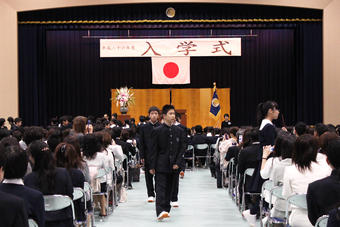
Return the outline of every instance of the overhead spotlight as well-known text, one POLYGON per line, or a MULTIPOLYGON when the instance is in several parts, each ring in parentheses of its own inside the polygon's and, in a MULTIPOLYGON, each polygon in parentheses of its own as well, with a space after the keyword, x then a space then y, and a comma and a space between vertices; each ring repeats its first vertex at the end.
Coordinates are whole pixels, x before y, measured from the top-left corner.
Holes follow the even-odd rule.
POLYGON ((176 12, 174 8, 172 7, 170 7, 166 9, 166 13, 167 17, 172 18, 174 17, 176 12))

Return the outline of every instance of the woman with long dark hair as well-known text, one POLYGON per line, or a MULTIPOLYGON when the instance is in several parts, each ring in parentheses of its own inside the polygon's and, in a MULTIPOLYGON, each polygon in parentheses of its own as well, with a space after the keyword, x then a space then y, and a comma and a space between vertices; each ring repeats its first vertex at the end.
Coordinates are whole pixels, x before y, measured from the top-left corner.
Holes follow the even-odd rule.
MULTIPOLYGON (((29 156, 33 164, 33 171, 24 178, 25 185, 40 191, 45 195, 52 195, 56 194, 69 196, 72 200, 73 196, 73 188, 71 179, 69 174, 67 170, 63 168, 57 168, 55 162, 53 155, 50 151, 47 144, 39 140, 36 140, 31 143, 28 148, 29 156)), ((53 227, 68 227, 73 226, 72 213, 71 207, 69 207, 59 211, 46 212, 45 221, 46 219, 46 226, 53 227)))
MULTIPOLYGON (((58 167, 67 168, 65 169, 69 172, 72 181, 73 187, 76 187, 84 189, 84 185, 85 179, 83 173, 78 169, 82 166, 82 162, 81 158, 77 152, 73 145, 66 143, 61 143, 56 147, 55 151, 56 165, 58 167)), ((76 218, 77 222, 83 222, 86 220, 84 206, 84 202, 80 200, 75 200, 74 203, 76 218)))

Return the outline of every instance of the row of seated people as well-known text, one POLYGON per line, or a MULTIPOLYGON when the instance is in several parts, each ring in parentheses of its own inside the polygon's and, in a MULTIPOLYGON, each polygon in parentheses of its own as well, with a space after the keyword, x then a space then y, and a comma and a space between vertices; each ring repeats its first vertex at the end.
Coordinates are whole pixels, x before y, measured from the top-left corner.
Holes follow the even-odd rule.
MULTIPOLYGON (((308 127, 300 121, 291 132, 279 129, 274 148, 270 146, 260 147, 259 136, 259 130, 255 128, 240 129, 234 128, 229 129, 225 134, 217 143, 217 152, 219 152, 221 160, 215 163, 221 168, 216 168, 216 175, 221 175, 229 171, 238 181, 236 187, 231 190, 234 196, 236 192, 239 200, 238 203, 242 204, 242 198, 245 198, 246 209, 243 214, 250 226, 255 226, 256 216, 250 214, 250 209, 257 209, 257 216, 261 215, 259 207, 260 199, 261 187, 254 187, 254 182, 258 181, 257 177, 261 177, 262 183, 268 180, 272 181, 275 186, 282 186, 282 199, 277 199, 272 201, 274 207, 269 211, 271 217, 275 217, 279 220, 284 220, 287 200, 291 196, 297 194, 306 194, 306 201, 307 209, 300 208, 292 206, 289 212, 289 225, 299 227, 309 227, 315 225, 317 221, 321 216, 331 214, 328 223, 329 226, 340 226, 339 212, 340 200, 340 138, 334 127, 330 127, 322 124, 317 124, 312 132, 307 130, 308 127), (255 169, 259 168, 259 175, 246 176, 244 188, 245 192, 255 193, 255 195, 242 197, 243 189, 243 175, 247 169, 255 169), (242 142, 236 145, 239 135, 243 136, 242 142), (228 169, 232 166, 237 168, 232 169, 228 169), (233 166, 229 163, 232 159, 233 166)), ((270 202, 270 198, 269 193, 264 193, 264 206, 270 202)), ((263 223, 267 222, 269 218, 264 218, 263 223)), ((227 179, 233 179, 230 177, 222 180, 227 179)), ((229 183, 220 181, 220 183, 229 183)))
MULTIPOLYGON (((25 128, 23 139, 19 141, 16 137, 9 135, 1 139, 0 144, 0 186, 0 192, 11 194, 24 200, 26 217, 34 220, 40 226, 73 226, 73 217, 71 208, 55 211, 45 212, 43 195, 66 195, 73 199, 73 188, 83 188, 86 181, 91 187, 93 192, 99 194, 93 198, 94 203, 87 201, 87 211, 85 212, 84 199, 74 201, 76 221, 84 225, 89 222, 88 217, 92 214, 93 206, 100 208, 100 215, 106 216, 108 209, 107 198, 101 193, 115 186, 118 196, 118 201, 126 198, 120 193, 125 191, 124 183, 128 184, 130 177, 126 176, 128 165, 127 158, 137 155, 133 140, 130 144, 128 132, 119 128, 105 129, 94 133, 86 126, 86 117, 76 117, 73 122, 73 128, 68 135, 62 134, 57 128, 51 128, 48 133, 48 137, 44 138, 43 128, 33 126, 25 128), (106 171, 105 176, 97 177, 101 168, 106 171)), ((113 195, 106 195, 115 203, 113 195)))

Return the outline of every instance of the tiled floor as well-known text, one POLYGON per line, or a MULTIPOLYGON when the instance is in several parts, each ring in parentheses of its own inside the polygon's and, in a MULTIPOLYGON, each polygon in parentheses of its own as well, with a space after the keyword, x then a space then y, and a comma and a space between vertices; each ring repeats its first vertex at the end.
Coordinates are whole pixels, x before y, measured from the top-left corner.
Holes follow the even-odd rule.
POLYGON ((184 179, 180 179, 179 198, 180 208, 172 208, 171 213, 171 218, 167 219, 162 222, 156 220, 155 203, 147 203, 146 186, 145 187, 144 175, 141 175, 141 181, 133 183, 134 190, 128 190, 128 202, 122 203, 115 209, 114 213, 100 222, 96 222, 96 227, 125 227, 134 226, 138 227, 169 226, 183 227, 181 226, 192 227, 246 227, 248 226, 241 216, 235 204, 231 199, 225 189, 216 189, 216 179, 210 177, 210 172, 206 169, 200 169, 192 172, 187 171, 184 179))

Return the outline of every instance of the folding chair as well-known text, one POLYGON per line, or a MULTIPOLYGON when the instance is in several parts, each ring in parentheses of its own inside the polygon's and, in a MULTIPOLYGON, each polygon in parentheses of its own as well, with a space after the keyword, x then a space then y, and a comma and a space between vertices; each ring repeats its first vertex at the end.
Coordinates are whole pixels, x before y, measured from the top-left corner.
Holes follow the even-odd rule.
POLYGON ((35 220, 31 219, 28 219, 28 221, 29 227, 39 227, 35 220))
POLYGON ((74 224, 75 222, 75 216, 74 205, 72 200, 70 197, 63 195, 46 195, 42 197, 44 197, 45 211, 49 212, 50 211, 55 211, 63 209, 68 207, 71 206, 72 210, 72 219, 74 224))
MULTIPOLYGON (((277 199, 285 200, 285 199, 282 194, 283 188, 281 184, 280 186, 276 186, 271 190, 270 207, 272 207, 273 201, 272 203, 272 198, 275 197, 277 199)), ((270 214, 269 212, 268 223, 273 224, 285 224, 286 222, 286 218, 282 218, 274 217, 271 216, 271 212, 270 214)))
POLYGON ((315 226, 316 227, 327 227, 327 226, 329 215, 324 215, 318 218, 316 223, 315 226))
POLYGON ((227 170, 223 170, 222 173, 222 179, 224 183, 224 177, 227 178, 227 174, 228 172, 229 189, 228 189, 230 196, 234 199, 233 195, 233 191, 236 183, 236 177, 233 172, 233 170, 235 166, 235 160, 233 157, 229 162, 229 168, 227 170))
POLYGON ((295 194, 297 195, 293 195, 289 197, 288 196, 287 202, 285 214, 286 224, 287 227, 289 223, 289 206, 292 205, 298 208, 307 210, 307 207, 306 194, 295 194))
MULTIPOLYGON (((106 198, 106 214, 108 215, 112 213, 113 211, 113 207, 110 211, 109 202, 109 193, 111 189, 109 185, 107 183, 106 188, 106 192, 93 192, 92 194, 93 196, 104 195, 106 198)), ((97 180, 104 177, 106 178, 106 182, 107 182, 107 178, 108 170, 101 168, 102 169, 98 169, 97 176, 94 178, 97 179, 97 180)))
POLYGON ((272 204, 272 190, 275 186, 274 187, 274 182, 270 180, 268 180, 264 182, 261 189, 261 193, 260 208, 260 225, 263 226, 262 217, 263 219, 263 202, 265 199, 265 192, 266 192, 270 193, 270 197, 269 210, 270 211, 272 204))
POLYGON ((253 176, 254 170, 254 168, 249 168, 245 170, 243 177, 242 194, 242 202, 241 211, 242 213, 245 209, 245 195, 259 195, 262 193, 259 193, 245 192, 245 190, 246 176, 251 176, 249 177, 253 176))
POLYGON ((208 150, 207 157, 207 164, 209 165, 211 162, 211 160, 215 151, 216 147, 216 144, 214 143, 210 145, 208 150))
POLYGON ((195 161, 194 146, 192 145, 188 145, 186 152, 185 150, 184 159, 186 160, 190 160, 192 161, 192 165, 191 170, 193 170, 194 169, 195 161))
MULTIPOLYGON (((86 193, 83 188, 78 187, 74 187, 73 190, 73 201, 79 200, 83 200, 81 201, 84 202, 84 212, 86 218, 87 215, 86 193)), ((78 224, 81 224, 86 223, 86 219, 84 221, 80 221, 76 220, 77 225, 78 224)))
POLYGON ((204 165, 206 168, 207 164, 206 166, 208 151, 209 147, 208 144, 196 144, 194 149, 195 155, 194 153, 195 158, 199 159, 201 158, 203 159, 204 157, 204 165), (198 156, 197 154, 198 152, 198 156))
MULTIPOLYGON (((93 194, 92 189, 89 183, 88 182, 84 182, 84 191, 86 194, 86 202, 90 201, 90 202, 93 208, 93 194)), ((95 223, 94 216, 94 212, 92 211, 93 212, 88 212, 86 213, 90 214, 91 222, 91 226, 94 226, 94 221, 95 223)))

